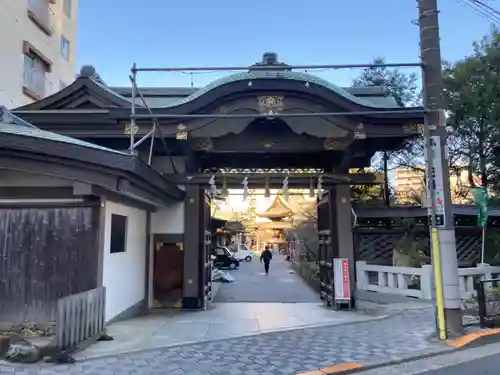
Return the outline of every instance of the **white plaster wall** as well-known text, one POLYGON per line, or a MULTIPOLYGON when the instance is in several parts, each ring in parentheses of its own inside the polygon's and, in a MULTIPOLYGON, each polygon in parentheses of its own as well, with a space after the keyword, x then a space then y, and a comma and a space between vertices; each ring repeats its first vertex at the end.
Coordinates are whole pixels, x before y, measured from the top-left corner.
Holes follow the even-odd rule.
POLYGON ((184 234, 184 202, 178 202, 168 207, 160 209, 153 213, 151 219, 151 233, 158 234, 184 234))
POLYGON ((145 298, 145 287, 146 273, 145 273, 147 229, 147 212, 111 201, 106 201, 105 206, 105 227, 104 246, 103 269, 103 284, 106 288, 106 320, 109 320, 131 307, 145 298), (111 214, 117 214, 127 216, 127 227, 126 252, 110 254, 111 214))
POLYGON ((54 16, 54 33, 49 37, 27 16, 28 0, 0 0, 0 29, 1 43, 0 62, 0 104, 12 108, 27 104, 34 101, 22 93, 24 60, 22 47, 24 40, 28 41, 52 62, 52 72, 47 75, 47 95, 57 92, 61 81, 68 85, 74 82, 76 61, 76 47, 78 0, 73 0, 71 19, 64 15, 62 1, 58 1, 51 6, 54 16), (61 54, 61 35, 70 41, 70 53, 68 61, 61 54))

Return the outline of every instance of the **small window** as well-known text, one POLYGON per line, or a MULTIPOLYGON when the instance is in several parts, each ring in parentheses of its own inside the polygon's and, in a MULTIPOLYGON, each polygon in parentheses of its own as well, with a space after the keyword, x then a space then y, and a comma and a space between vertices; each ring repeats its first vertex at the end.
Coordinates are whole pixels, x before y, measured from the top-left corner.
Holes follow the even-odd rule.
POLYGON ((24 57, 24 68, 25 74, 29 74, 40 73, 44 75, 47 73, 47 68, 44 62, 37 57, 36 55, 30 54, 25 54, 24 57))
POLYGON ((70 41, 63 36, 61 38, 61 53, 63 57, 67 60, 69 60, 70 50, 70 41))
POLYGON ((24 65, 26 69, 35 69, 35 60, 36 60, 34 56, 29 55, 25 54, 24 57, 24 65))
POLYGON ((69 18, 71 18, 72 10, 72 0, 64 0, 63 3, 63 11, 65 15, 69 18))
POLYGON ((127 217, 122 215, 112 214, 111 217, 111 224, 110 253, 120 253, 126 251, 127 224, 127 217))
POLYGON ((216 250, 216 254, 220 256, 226 255, 225 254, 225 253, 224 249, 220 248, 217 248, 216 250))

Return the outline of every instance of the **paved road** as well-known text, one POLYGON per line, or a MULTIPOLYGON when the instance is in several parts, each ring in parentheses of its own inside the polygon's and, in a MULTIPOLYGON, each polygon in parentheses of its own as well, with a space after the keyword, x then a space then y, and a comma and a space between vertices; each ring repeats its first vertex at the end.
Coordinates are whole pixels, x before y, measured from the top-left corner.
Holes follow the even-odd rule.
POLYGON ((33 374, 54 375, 64 373, 68 375, 127 375, 131 374, 152 375, 278 375, 290 375, 344 362, 366 362, 401 359, 415 351, 442 349, 442 345, 428 340, 429 334, 434 331, 432 309, 420 310, 411 310, 383 320, 329 327, 315 328, 280 332, 160 349, 156 349, 77 362, 75 365, 45 366, 42 372, 37 372, 34 367, 14 369, 0 366, 0 374, 19 375, 33 374))
POLYGON ((398 365, 391 366, 362 371, 359 375, 495 375, 500 374, 499 368, 500 358, 500 342, 487 345, 458 351, 454 351, 433 357, 409 362, 398 365))
POLYGON ((269 276, 264 274, 264 266, 259 261, 259 257, 254 257, 253 262, 241 262, 239 270, 230 271, 237 281, 231 283, 223 284, 214 299, 214 302, 276 302, 289 303, 320 302, 319 294, 313 291, 298 275, 291 273, 287 263, 282 256, 272 259, 269 276))
POLYGON ((500 354, 493 355, 457 365, 452 366, 430 371, 423 372, 422 375, 491 375, 496 375, 500 374, 500 354))

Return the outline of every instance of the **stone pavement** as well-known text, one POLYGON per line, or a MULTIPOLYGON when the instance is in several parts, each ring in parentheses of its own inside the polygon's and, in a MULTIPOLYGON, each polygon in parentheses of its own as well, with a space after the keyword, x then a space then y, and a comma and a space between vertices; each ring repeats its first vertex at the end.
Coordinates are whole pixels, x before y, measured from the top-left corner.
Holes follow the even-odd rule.
POLYGON ((232 272, 236 280, 234 283, 222 284, 214 300, 229 300, 234 301, 229 303, 212 303, 207 311, 186 312, 174 311, 161 311, 148 315, 112 324, 108 328, 108 333, 116 339, 110 342, 99 342, 78 355, 79 359, 161 347, 246 336, 275 331, 327 325, 335 325, 368 320, 385 316, 385 311, 369 314, 356 312, 336 311, 324 307, 317 294, 308 287, 299 276, 289 272, 288 264, 282 257, 273 261, 271 273, 266 276, 263 272, 263 266, 258 262, 242 263, 239 269, 232 272), (247 296, 257 302, 236 302, 247 299, 247 296))
POLYGON ((370 315, 357 312, 334 311, 324 308, 322 304, 316 303, 284 304, 276 303, 222 303, 213 305, 209 311, 183 312, 160 312, 112 324, 108 328, 108 333, 116 340, 96 343, 84 351, 78 354, 76 358, 90 358, 104 355, 124 353, 133 351, 223 339, 261 334, 270 332, 324 325, 337 325, 361 321, 365 321, 384 316, 384 312, 370 315))
POLYGON ((275 256, 271 262, 270 273, 265 276, 264 267, 259 261, 259 257, 255 256, 252 262, 242 262, 238 270, 229 271, 235 277, 236 281, 232 283, 223 284, 214 299, 214 302, 274 302, 291 303, 320 302, 319 294, 315 292, 298 276, 290 272, 289 265, 282 256, 275 256))
POLYGON ((73 365, 40 365, 35 373, 35 367, 10 367, 2 369, 0 364, 0 374, 6 372, 12 375, 33 374, 55 375, 63 372, 68 375, 106 375, 116 374, 167 375, 202 374, 225 375, 289 375, 345 362, 359 362, 363 363, 384 360, 390 361, 402 358, 413 352, 442 349, 444 345, 429 338, 434 331, 434 318, 432 309, 425 308, 418 310, 409 310, 385 319, 334 326, 293 330, 165 348, 148 350, 80 361, 73 365))
POLYGON ((75 356, 78 362, 73 365, 56 365, 44 364, 26 367, 0 364, 0 374, 6 372, 12 375, 37 374, 53 375, 62 373, 96 375, 118 374, 165 375, 177 374, 288 375, 346 362, 368 362, 399 359, 413 351, 440 349, 443 345, 428 339, 434 328, 433 310, 425 304, 396 303, 383 307, 377 304, 370 312, 344 312, 324 308, 318 297, 297 275, 290 273, 286 262, 281 258, 273 260, 271 273, 267 276, 263 273, 263 267, 258 261, 243 263, 239 270, 233 271, 236 282, 222 285, 215 299, 223 302, 213 303, 207 311, 187 312, 163 311, 110 325, 108 333, 116 339, 110 342, 100 342, 75 356))

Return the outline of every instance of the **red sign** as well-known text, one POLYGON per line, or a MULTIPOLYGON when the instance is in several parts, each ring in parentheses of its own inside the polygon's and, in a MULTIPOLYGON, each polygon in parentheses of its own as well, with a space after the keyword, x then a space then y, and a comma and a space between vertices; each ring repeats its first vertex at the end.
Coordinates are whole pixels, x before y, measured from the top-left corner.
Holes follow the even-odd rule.
POLYGON ((350 283, 349 274, 349 264, 347 259, 343 258, 334 258, 334 272, 335 294, 335 300, 340 301, 350 301, 351 297, 350 283))

